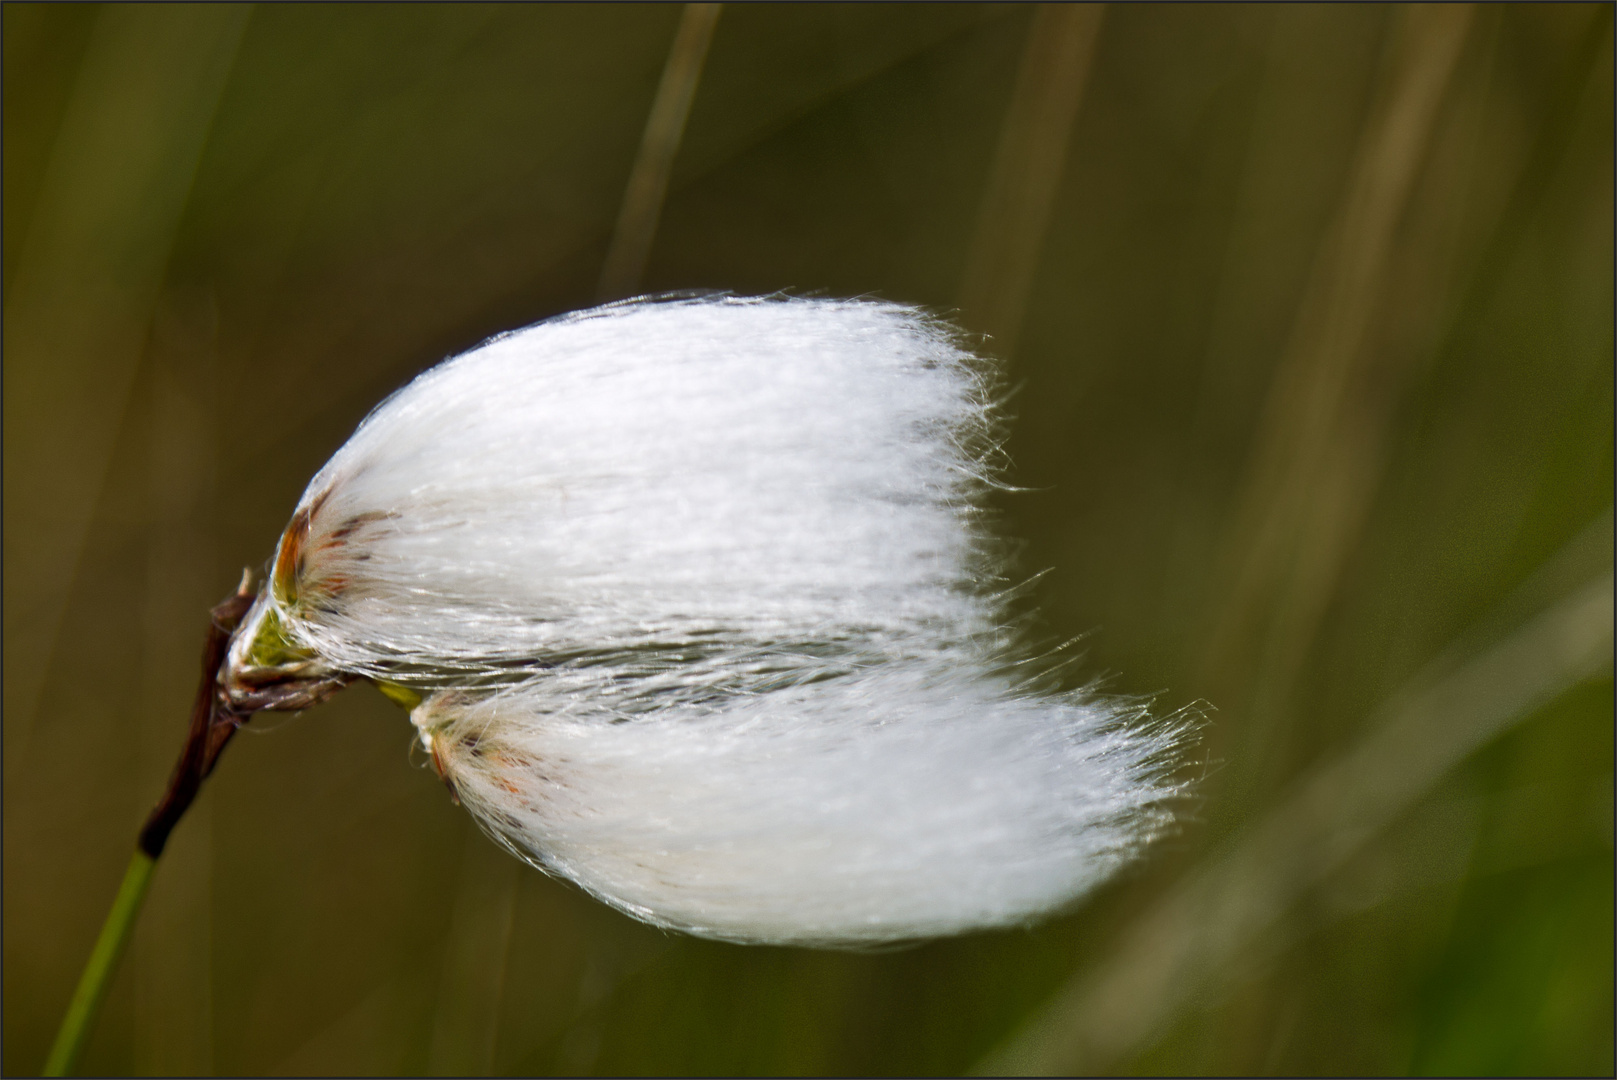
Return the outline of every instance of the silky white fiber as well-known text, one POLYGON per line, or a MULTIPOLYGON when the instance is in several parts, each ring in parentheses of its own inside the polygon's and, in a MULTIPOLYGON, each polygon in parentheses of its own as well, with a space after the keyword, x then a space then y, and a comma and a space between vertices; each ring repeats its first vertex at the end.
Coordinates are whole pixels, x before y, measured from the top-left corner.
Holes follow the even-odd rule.
POLYGON ((423 374, 378 407, 311 482, 227 666, 238 678, 265 664, 271 638, 306 669, 368 677, 421 698, 411 717, 437 767, 480 823, 515 852, 639 919, 705 936, 747 942, 862 945, 1020 923, 1067 904, 1112 872, 1167 823, 1176 788, 1164 777, 1175 735, 1105 701, 1038 690, 1018 681, 1000 594, 1005 586, 982 508, 994 475, 997 423, 993 369, 964 350, 952 328, 911 308, 869 301, 717 298, 630 301, 547 321, 494 339, 423 374))

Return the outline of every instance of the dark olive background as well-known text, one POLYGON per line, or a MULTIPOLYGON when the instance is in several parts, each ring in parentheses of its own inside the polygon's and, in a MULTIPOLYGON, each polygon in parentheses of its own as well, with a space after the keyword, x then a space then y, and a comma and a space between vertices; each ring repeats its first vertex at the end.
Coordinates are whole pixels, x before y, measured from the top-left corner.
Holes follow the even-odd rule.
MULTIPOLYGON (((1038 641, 1083 637, 1067 677, 1203 714, 1200 794, 1178 836, 1076 910, 1038 926, 867 954, 734 947, 667 935, 635 923, 495 852, 417 759, 400 713, 366 686, 296 718, 262 717, 235 743, 172 842, 83 1068, 92 1072, 952 1073, 966 1069, 1115 942, 1164 890, 1281 800, 1299 775, 1353 746, 1378 706, 1453 641, 1483 633, 1520 584, 1577 535, 1609 538, 1612 476, 1612 32, 1609 6, 1494 6, 1477 9, 1373 292, 1365 348, 1344 394, 1367 501, 1327 538, 1341 555, 1285 678, 1274 680, 1221 613, 1240 587, 1229 568, 1271 394, 1389 69, 1398 8, 1119 6, 1106 12, 1015 353, 1006 359, 1012 469, 998 527, 1014 542, 1038 641)), ((495 332, 588 304, 680 9, 674 6, 292 5, 171 9, 149 33, 138 9, 4 5, 5 522, 4 1072, 35 1072, 183 732, 206 609, 267 556, 304 483, 376 401, 426 366, 495 332), (159 122, 92 139, 95 119, 153 99, 159 122)), ((1612 692, 1609 671, 1564 693, 1451 771, 1253 949, 1108 1070, 1183 1073, 1610 1073, 1613 1067, 1612 692)), ((1027 6, 731 5, 718 21, 644 286, 869 295, 952 309, 1033 14, 1027 6)), ((1273 597, 1245 599, 1261 628, 1273 597)))

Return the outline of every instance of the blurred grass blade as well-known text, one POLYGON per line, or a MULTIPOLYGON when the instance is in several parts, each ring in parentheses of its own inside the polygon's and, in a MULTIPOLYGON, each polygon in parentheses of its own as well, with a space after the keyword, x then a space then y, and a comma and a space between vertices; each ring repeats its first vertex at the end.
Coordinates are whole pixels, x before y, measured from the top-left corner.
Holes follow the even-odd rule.
POLYGON ((1263 936, 1309 891, 1409 807, 1464 758, 1567 690, 1610 665, 1613 642, 1613 578, 1608 554, 1605 571, 1505 636, 1460 662, 1444 656, 1384 705, 1370 735, 1346 754, 1305 777, 1292 795, 1242 834, 1223 855, 1192 874, 1135 922, 1115 953, 1098 967, 1079 974, 1017 1035, 977 1065, 978 1074, 1040 1075, 1106 1070, 1143 1043, 1195 994, 1263 936))
POLYGON ((7 779, 21 766, 68 597, 146 342, 148 325, 202 149, 251 9, 244 5, 110 5, 100 12, 53 149, 4 311, 5 667, 4 705, 7 779))
POLYGON ((704 63, 722 5, 717 3, 686 3, 651 109, 598 285, 597 298, 603 302, 635 293, 640 287, 663 206, 672 166, 679 148, 704 63))
POLYGON ((1042 4, 1035 7, 1017 79, 990 172, 959 295, 963 318, 971 328, 994 338, 993 351, 1003 357, 1013 354, 1044 240, 1105 9, 1103 4, 1042 4))
POLYGON ((1386 283, 1395 237, 1419 170, 1431 146, 1440 109, 1474 17, 1470 5, 1414 5, 1398 11, 1388 70, 1363 130, 1342 201, 1307 284, 1289 342, 1277 370, 1226 546, 1229 588, 1217 611, 1201 673, 1214 698, 1236 696, 1227 682, 1219 695, 1219 680, 1242 679, 1279 705, 1307 654, 1347 558, 1351 555, 1378 481, 1383 450, 1381 417, 1396 398, 1363 377, 1372 360, 1366 345, 1386 283))
POLYGON ((488 1075, 494 1072, 498 1024, 523 863, 467 823, 460 878, 438 987, 427 1071, 432 1075, 488 1075))

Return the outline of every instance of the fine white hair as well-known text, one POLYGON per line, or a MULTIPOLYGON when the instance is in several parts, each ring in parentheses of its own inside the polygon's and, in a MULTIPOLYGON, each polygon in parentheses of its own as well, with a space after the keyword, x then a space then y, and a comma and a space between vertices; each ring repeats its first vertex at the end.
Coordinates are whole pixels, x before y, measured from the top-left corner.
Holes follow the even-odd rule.
MULTIPOLYGON (((1142 726, 1140 712, 1082 694, 1048 692, 1019 679, 1004 609, 1002 567, 984 520, 985 493, 995 481, 997 422, 994 375, 948 325, 906 306, 861 300, 709 297, 625 302, 567 316, 497 337, 424 373, 380 405, 310 483, 277 553, 276 572, 246 624, 326 669, 404 689, 424 745, 459 798, 493 836, 524 858, 642 920, 696 934, 741 942, 862 945, 1020 923, 1069 903, 1113 872, 1169 821, 1173 730, 1142 726)), ((251 666, 246 644, 226 664, 251 666)))

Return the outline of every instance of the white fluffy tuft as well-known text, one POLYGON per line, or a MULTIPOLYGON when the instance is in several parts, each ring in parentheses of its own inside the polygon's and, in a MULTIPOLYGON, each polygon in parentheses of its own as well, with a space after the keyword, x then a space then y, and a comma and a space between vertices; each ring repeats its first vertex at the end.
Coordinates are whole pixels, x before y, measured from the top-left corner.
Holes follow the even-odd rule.
POLYGON ((253 625, 273 613, 287 641, 334 670, 407 686, 425 699, 411 714, 439 768, 481 823, 516 852, 640 919, 704 936, 752 942, 860 945, 1022 922, 1072 901, 1130 857, 1165 821, 1175 788, 1161 777, 1174 737, 1095 699, 1035 692, 1010 680, 996 565, 981 519, 996 425, 990 375, 946 326, 906 307, 865 301, 710 298, 611 305, 506 334, 425 373, 378 407, 308 486, 253 625))

